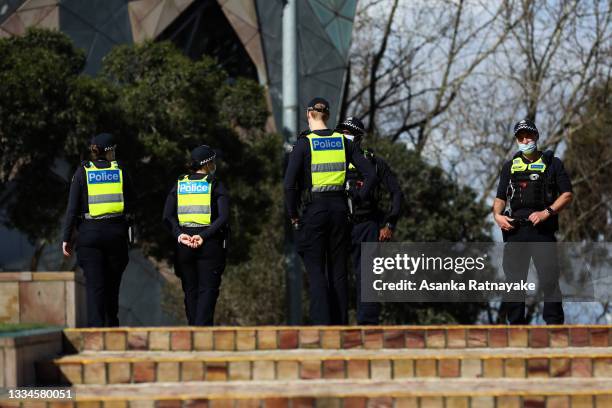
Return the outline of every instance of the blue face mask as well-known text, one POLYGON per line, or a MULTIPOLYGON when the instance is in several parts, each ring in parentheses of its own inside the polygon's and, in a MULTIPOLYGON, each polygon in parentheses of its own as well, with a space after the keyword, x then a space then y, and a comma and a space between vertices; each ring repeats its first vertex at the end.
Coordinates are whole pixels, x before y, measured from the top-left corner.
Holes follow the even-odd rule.
POLYGON ((537 143, 534 141, 532 141, 526 144, 518 143, 519 149, 522 153, 526 154, 530 154, 536 151, 537 147, 537 143))

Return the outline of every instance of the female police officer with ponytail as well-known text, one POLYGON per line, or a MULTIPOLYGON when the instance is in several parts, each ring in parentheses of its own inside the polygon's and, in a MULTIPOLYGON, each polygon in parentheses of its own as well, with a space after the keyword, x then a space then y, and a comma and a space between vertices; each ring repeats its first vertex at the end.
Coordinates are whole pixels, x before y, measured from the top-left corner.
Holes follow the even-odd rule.
POLYGON ((72 252, 72 238, 74 227, 78 229, 77 248, 77 262, 84 272, 86 279, 88 327, 118 326, 118 303, 119 291, 122 275, 128 263, 128 227, 126 216, 131 210, 133 195, 130 182, 124 169, 115 159, 115 145, 112 134, 103 133, 92 138, 90 148, 92 157, 92 161, 83 161, 74 174, 71 184, 64 228, 62 249, 65 256, 70 256, 72 252))
POLYGON ((225 239, 229 217, 229 200, 228 193, 221 182, 215 178, 216 166, 215 162, 216 154, 209 146, 203 145, 191 151, 191 174, 180 176, 168 195, 164 209, 163 220, 177 241, 177 250, 175 268, 177 275, 181 277, 185 298, 185 308, 189 325, 207 326, 213 324, 214 312, 221 282, 221 276, 224 270, 226 250, 225 239))

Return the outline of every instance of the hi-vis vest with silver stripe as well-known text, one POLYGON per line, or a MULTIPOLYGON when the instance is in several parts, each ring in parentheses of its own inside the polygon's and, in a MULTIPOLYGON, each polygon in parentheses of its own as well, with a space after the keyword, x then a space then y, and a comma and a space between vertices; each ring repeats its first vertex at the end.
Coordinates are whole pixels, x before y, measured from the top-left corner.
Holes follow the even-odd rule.
POLYGON ((191 180, 186 176, 178 180, 177 189, 177 212, 179 225, 185 227, 198 227, 211 225, 211 204, 212 182, 209 182, 207 178, 200 180, 191 180))
POLYGON ((124 208, 123 185, 123 174, 116 161, 112 161, 109 168, 97 168, 93 162, 89 162, 89 167, 84 167, 87 186, 89 213, 84 216, 89 219, 98 218, 106 218, 110 216, 118 216, 123 214, 124 208))
POLYGON ((343 191, 346 173, 346 158, 344 138, 342 134, 335 132, 330 136, 320 136, 314 133, 307 135, 309 142, 311 157, 312 192, 343 191))

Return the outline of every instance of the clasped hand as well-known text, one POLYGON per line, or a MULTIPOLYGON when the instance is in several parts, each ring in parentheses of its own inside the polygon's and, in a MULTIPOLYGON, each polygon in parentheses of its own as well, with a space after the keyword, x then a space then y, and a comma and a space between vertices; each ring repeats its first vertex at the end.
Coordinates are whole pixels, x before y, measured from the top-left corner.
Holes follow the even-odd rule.
POLYGON ((203 243, 203 238, 199 235, 195 235, 191 236, 187 234, 180 234, 178 238, 178 242, 191 248, 196 249, 194 248, 199 248, 203 243))

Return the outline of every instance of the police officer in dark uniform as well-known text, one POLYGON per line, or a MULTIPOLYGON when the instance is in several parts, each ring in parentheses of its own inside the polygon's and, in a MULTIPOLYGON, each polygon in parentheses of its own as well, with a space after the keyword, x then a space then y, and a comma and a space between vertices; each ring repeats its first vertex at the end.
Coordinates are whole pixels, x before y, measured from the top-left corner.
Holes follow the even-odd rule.
MULTIPOLYGON (((360 152, 375 168, 378 182, 372 190, 367 199, 354 204, 349 197, 349 212, 352 225, 351 236, 352 252, 352 262, 356 277, 357 303, 357 322, 361 325, 378 325, 381 306, 379 302, 361 302, 361 242, 383 242, 391 239, 401 210, 402 193, 397 179, 386 162, 375 155, 372 149, 362 149, 361 144, 365 132, 363 123, 357 118, 349 117, 337 126, 336 131, 344 134, 346 138, 352 141, 360 152), (378 204, 381 200, 381 183, 390 195, 391 201, 391 207, 386 213, 380 209, 378 204)), ((362 174, 350 164, 346 179, 346 183, 348 191, 359 190, 363 185, 364 179, 362 174)))
POLYGON ((92 138, 90 148, 92 155, 92 161, 83 161, 74 173, 71 184, 64 228, 62 249, 65 256, 70 256, 72 252, 72 238, 74 227, 78 228, 78 234, 76 250, 78 264, 84 272, 86 281, 88 327, 119 326, 118 305, 119 291, 122 275, 128 263, 128 225, 126 215, 132 213, 133 199, 133 191, 125 169, 115 159, 115 143, 111 134, 103 133, 92 138))
MULTIPOLYGON (((525 119, 517 123, 514 128, 514 134, 520 150, 503 166, 493 209, 495 221, 502 230, 505 243, 503 265, 506 278, 511 282, 526 281, 530 261, 532 257, 538 273, 540 289, 545 299, 543 317, 547 324, 563 324, 564 316, 559 285, 559 268, 555 244, 546 245, 541 243, 556 243, 555 233, 558 229, 558 213, 572 201, 572 187, 570 179, 560 159, 554 156, 552 151, 539 151, 537 147, 539 132, 532 120, 525 119), (503 213, 508 200, 510 204, 510 212, 503 213)), ((526 324, 525 302, 507 301, 502 304, 500 313, 503 319, 507 319, 510 324, 526 324)))
POLYGON ((347 220, 348 212, 344 185, 347 167, 350 163, 354 164, 364 177, 363 189, 354 192, 353 200, 365 199, 376 182, 375 170, 372 165, 359 151, 352 142, 346 140, 342 135, 327 128, 326 122, 329 118, 329 104, 324 98, 315 98, 307 105, 307 116, 309 129, 299 136, 289 157, 284 182, 287 210, 294 228, 298 230, 298 251, 302 258, 309 277, 310 295, 310 316, 314 325, 348 324, 348 296, 346 264, 348 253, 348 227, 347 220), (300 218, 298 207, 300 200, 304 205, 304 211, 300 218), (305 198, 299 197, 303 191, 305 198))
POLYGON ((191 154, 190 174, 180 176, 168 194, 162 219, 177 241, 175 268, 177 274, 181 279, 185 297, 184 304, 189 325, 206 326, 213 325, 215 308, 226 262, 226 236, 228 232, 229 212, 229 194, 223 184, 215 175, 216 170, 215 153, 209 146, 203 145, 194 149, 191 154))

